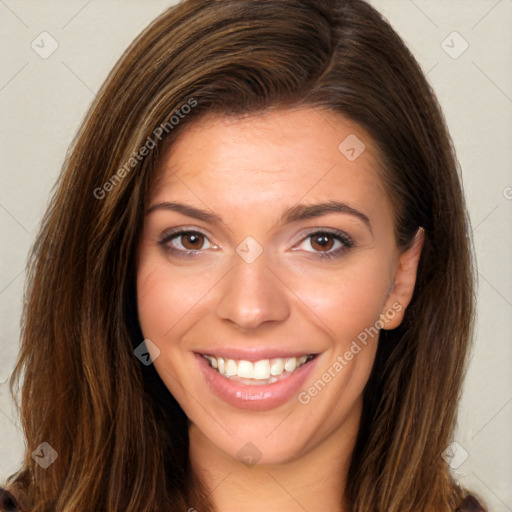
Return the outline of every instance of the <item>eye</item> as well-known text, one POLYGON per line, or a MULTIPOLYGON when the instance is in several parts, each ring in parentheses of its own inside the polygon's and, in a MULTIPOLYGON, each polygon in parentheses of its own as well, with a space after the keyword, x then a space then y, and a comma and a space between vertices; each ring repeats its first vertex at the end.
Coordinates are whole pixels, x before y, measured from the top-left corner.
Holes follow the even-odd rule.
POLYGON ((183 253, 183 255, 194 254, 202 251, 205 249, 215 249, 219 246, 212 245, 205 234, 199 231, 191 230, 179 230, 181 231, 168 232, 164 233, 157 243, 162 246, 168 251, 176 254, 183 253))
POLYGON ((303 240, 299 246, 296 246, 295 250, 302 247, 302 250, 313 253, 315 257, 322 258, 332 258, 338 256, 340 256, 354 245, 352 240, 346 233, 337 230, 333 231, 327 230, 319 230, 309 234, 303 240))

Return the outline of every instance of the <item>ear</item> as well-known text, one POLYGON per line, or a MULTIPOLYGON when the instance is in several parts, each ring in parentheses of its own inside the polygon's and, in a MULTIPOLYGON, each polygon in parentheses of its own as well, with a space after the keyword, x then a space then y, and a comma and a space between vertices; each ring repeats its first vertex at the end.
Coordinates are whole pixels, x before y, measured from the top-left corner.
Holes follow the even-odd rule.
POLYGON ((393 282, 382 310, 380 321, 384 329, 389 330, 396 328, 402 323, 406 309, 410 302, 414 291, 416 281, 417 271, 419 261, 424 242, 424 230, 420 227, 416 233, 414 239, 412 246, 401 253, 398 263, 393 282))

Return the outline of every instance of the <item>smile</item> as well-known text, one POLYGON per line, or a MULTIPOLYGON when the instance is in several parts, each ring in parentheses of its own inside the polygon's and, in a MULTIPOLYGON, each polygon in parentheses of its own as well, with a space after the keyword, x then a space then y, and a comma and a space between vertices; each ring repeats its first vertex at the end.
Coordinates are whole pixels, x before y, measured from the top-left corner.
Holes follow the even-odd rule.
POLYGON ((260 384, 264 381, 267 383, 277 382, 281 376, 285 377, 295 371, 314 358, 313 354, 296 357, 280 357, 269 359, 263 359, 255 361, 229 359, 206 354, 202 354, 211 367, 224 376, 228 378, 236 378, 253 380, 260 384))
POLYGON ((291 402, 303 386, 318 364, 320 354, 301 354, 278 357, 279 353, 270 353, 257 355, 246 351, 229 350, 231 357, 227 353, 217 355, 201 353, 195 353, 198 368, 211 392, 221 401, 239 409, 247 409, 257 411, 269 410, 291 402), (237 351, 246 358, 233 359, 237 351))

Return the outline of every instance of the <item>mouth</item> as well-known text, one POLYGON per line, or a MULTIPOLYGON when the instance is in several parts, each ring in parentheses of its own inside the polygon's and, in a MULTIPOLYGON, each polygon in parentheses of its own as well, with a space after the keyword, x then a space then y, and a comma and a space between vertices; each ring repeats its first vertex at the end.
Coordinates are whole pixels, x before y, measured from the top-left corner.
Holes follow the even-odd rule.
POLYGON ((231 357, 240 354, 234 351, 228 354, 224 351, 223 355, 208 353, 194 353, 199 368, 205 383, 214 396, 222 402, 236 408, 257 411, 269 410, 288 403, 293 403, 320 360, 320 354, 287 354, 280 357, 274 352, 269 354, 275 357, 262 358, 263 354, 241 354, 246 359, 235 359, 231 357))
POLYGON ((237 360, 209 354, 200 354, 208 363, 210 367, 221 375, 234 381, 242 383, 246 385, 259 385, 272 384, 286 378, 313 359, 318 354, 312 354, 295 357, 280 357, 269 359, 263 359, 252 361, 241 359, 237 360))

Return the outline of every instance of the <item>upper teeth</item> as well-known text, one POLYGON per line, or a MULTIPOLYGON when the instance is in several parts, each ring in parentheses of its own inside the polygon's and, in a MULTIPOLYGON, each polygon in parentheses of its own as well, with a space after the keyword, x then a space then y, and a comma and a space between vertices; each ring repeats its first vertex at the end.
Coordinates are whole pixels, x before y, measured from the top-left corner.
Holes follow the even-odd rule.
POLYGON ((285 370, 290 373, 311 359, 313 355, 297 357, 265 359, 257 361, 226 359, 209 355, 202 355, 209 362, 211 367, 215 369, 223 375, 228 377, 235 376, 252 379, 263 380, 267 379, 271 376, 280 376, 285 370))

